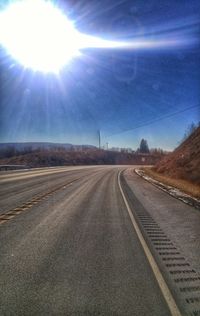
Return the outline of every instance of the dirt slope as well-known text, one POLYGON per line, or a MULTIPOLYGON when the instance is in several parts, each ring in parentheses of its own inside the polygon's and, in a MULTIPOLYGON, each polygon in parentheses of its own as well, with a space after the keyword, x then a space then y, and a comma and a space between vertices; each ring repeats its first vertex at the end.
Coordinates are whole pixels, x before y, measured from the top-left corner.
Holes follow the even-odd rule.
POLYGON ((174 178, 180 179, 184 179, 194 183, 200 184, 200 127, 198 127, 182 144, 171 153, 164 158, 155 166, 155 170, 158 172, 174 178))

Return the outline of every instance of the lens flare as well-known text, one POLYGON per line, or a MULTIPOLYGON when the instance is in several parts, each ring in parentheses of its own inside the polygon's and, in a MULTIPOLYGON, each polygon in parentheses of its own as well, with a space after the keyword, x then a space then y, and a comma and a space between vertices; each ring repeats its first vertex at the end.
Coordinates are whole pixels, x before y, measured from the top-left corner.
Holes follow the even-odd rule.
POLYGON ((78 54, 79 43, 78 39, 79 35, 75 29, 72 22, 70 22, 64 14, 51 3, 39 0, 29 0, 25 1, 20 1, 10 4, 0 15, 0 41, 10 55, 26 67, 45 72, 58 72, 70 59, 78 54))
POLYGON ((30 68, 36 71, 40 71, 46 73, 50 72, 57 73, 73 58, 80 54, 84 49, 89 48, 125 49, 138 50, 158 49, 175 47, 188 44, 188 40, 178 35, 173 37, 167 36, 164 37, 158 36, 154 39, 143 36, 142 39, 136 37, 129 41, 111 41, 81 33, 75 27, 72 21, 70 21, 64 13, 51 2, 42 0, 23 0, 13 2, 0 12, 0 43, 6 50, 8 54, 26 68, 30 68))

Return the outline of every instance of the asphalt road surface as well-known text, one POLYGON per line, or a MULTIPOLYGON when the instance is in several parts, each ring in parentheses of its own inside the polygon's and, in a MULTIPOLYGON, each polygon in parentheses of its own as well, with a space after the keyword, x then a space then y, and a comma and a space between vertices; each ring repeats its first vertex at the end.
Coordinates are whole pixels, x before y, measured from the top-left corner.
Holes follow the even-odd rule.
MULTIPOLYGON (((75 167, 38 169, 33 171, 5 172, 0 175, 0 316, 37 315, 86 315, 90 316, 101 315, 111 316, 136 315, 160 316, 169 315, 184 315, 196 315, 198 300, 193 303, 181 304, 186 298, 179 295, 179 291, 169 277, 170 273, 163 267, 162 262, 139 223, 138 218, 147 219, 147 215, 140 215, 148 209, 139 201, 138 192, 143 189, 141 180, 131 174, 133 168, 106 166, 97 167, 75 167), (153 271, 148 256, 145 252, 129 214, 124 198, 126 198, 133 213, 132 207, 140 209, 140 214, 134 215, 146 242, 150 251, 169 290, 178 307, 170 306, 166 291, 162 291, 158 278, 153 271), (135 195, 133 186, 138 182, 141 187, 137 186, 135 195)), ((197 278, 194 282, 198 282, 198 275, 194 269, 193 278, 197 278)), ((197 288, 195 294, 198 299, 198 285, 189 285, 197 288)), ((171 198, 165 192, 165 200, 171 198)), ((194 294, 190 290, 189 299, 194 294)))

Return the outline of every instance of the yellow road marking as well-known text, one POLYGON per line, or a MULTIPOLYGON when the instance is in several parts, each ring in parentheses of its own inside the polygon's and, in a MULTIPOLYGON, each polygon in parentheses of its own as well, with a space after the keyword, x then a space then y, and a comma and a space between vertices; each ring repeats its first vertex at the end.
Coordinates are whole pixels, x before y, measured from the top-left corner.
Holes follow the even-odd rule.
POLYGON ((0 174, 0 179, 1 183, 3 183, 12 182, 17 180, 21 180, 38 177, 41 176, 46 176, 56 174, 63 173, 80 170, 84 168, 85 169, 91 169, 95 167, 93 166, 89 166, 85 167, 81 166, 78 166, 74 167, 63 167, 55 168, 39 169, 35 169, 21 173, 7 174, 0 174))
POLYGON ((70 185, 74 182, 80 179, 79 177, 78 179, 71 180, 70 182, 58 187, 53 190, 32 198, 32 200, 24 203, 21 207, 17 207, 11 210, 10 210, 3 214, 0 214, 0 224, 6 223, 6 222, 10 220, 14 217, 22 212, 27 210, 31 208, 32 206, 37 204, 41 201, 51 196, 56 192, 60 190, 64 187, 66 187, 70 185))
POLYGON ((131 220, 133 226, 135 230, 139 240, 142 246, 149 263, 160 288, 164 298, 168 306, 172 316, 181 316, 181 314, 177 305, 166 283, 158 266, 142 234, 138 225, 130 208, 127 200, 123 191, 120 180, 120 176, 122 171, 121 170, 118 174, 118 184, 126 207, 131 220))

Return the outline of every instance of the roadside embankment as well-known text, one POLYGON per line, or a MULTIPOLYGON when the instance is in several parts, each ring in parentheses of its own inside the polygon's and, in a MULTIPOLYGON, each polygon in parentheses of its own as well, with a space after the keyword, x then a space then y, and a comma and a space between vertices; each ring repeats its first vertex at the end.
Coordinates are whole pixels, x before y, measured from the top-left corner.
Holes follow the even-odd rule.
POLYGON ((135 169, 135 172, 146 180, 150 182, 171 195, 179 199, 188 204, 200 209, 200 185, 181 179, 176 179, 160 174, 151 168, 143 168, 145 167, 141 168, 135 169))

